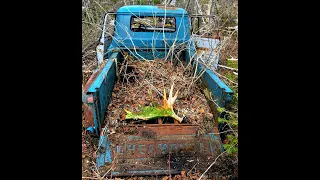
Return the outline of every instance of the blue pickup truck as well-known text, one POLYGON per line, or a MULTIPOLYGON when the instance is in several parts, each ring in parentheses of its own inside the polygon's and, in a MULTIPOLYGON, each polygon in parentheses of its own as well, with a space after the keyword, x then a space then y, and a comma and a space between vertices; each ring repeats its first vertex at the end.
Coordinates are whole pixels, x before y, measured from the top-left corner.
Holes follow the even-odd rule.
MULTIPOLYGON (((108 104, 112 101, 112 94, 116 78, 118 63, 122 62, 124 57, 120 51, 124 51, 136 60, 166 59, 182 49, 181 59, 188 63, 191 62, 198 72, 205 71, 201 78, 212 95, 219 107, 226 107, 231 101, 233 92, 211 69, 201 63, 193 63, 199 55, 199 50, 206 50, 206 43, 211 42, 218 44, 220 39, 203 38, 192 33, 192 17, 183 8, 140 5, 134 5, 120 7, 116 12, 106 13, 103 20, 103 30, 101 34, 100 42, 97 47, 97 55, 98 67, 87 82, 83 89, 82 100, 85 105, 84 111, 86 124, 88 130, 100 136, 96 160, 97 167, 101 169, 110 170, 109 174, 113 176, 154 175, 175 174, 186 168, 193 166, 195 162, 187 157, 192 157, 202 162, 204 168, 223 150, 218 128, 214 127, 203 135, 197 135, 197 125, 184 123, 161 124, 127 125, 127 129, 136 128, 136 134, 123 134, 115 141, 109 138, 107 132, 108 127, 104 126, 104 119, 108 104), (114 30, 112 34, 105 29, 111 24, 106 21, 111 15, 116 19, 112 25, 114 30), (144 132, 152 133, 154 137, 152 139, 142 136, 144 132), (168 156, 170 165, 168 170, 168 156)), ((214 104, 211 109, 215 113, 213 118, 217 119, 219 114, 214 104)), ((201 17, 197 14, 196 18, 201 17)))

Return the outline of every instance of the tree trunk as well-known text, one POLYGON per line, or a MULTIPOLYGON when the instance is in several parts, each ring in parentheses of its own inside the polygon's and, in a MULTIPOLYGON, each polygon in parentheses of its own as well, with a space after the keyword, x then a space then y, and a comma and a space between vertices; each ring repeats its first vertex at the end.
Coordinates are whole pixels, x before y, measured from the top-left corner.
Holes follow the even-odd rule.
POLYGON ((188 10, 189 8, 190 0, 188 0, 187 4, 185 9, 186 9, 187 12, 190 12, 188 10))

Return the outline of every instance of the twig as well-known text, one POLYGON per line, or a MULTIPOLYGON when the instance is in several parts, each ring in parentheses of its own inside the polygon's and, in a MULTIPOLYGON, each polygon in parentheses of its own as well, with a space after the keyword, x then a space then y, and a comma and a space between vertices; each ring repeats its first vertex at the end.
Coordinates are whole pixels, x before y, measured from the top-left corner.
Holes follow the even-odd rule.
POLYGON ((170 166, 170 149, 169 147, 168 160, 168 167, 169 177, 171 177, 170 166))
POLYGON ((158 89, 154 87, 149 81, 145 79, 145 80, 153 89, 157 91, 157 93, 161 95, 162 98, 163 96, 163 95, 160 91, 156 90, 158 89))
MULTIPOLYGON (((229 132, 235 132, 235 130, 231 129, 233 130, 228 130, 217 133, 213 133, 213 134, 217 134, 217 135, 229 132)), ((227 124, 228 124, 228 123, 227 122, 227 124)))
POLYGON ((97 40, 96 40, 91 43, 86 47, 82 50, 82 54, 84 54, 86 50, 90 48, 92 45, 97 44, 98 44, 99 40, 98 38, 97 40))
POLYGON ((234 130, 233 129, 228 122, 227 124, 236 137, 238 138, 238 133, 234 130))
POLYGON ((102 177, 101 179, 102 179, 112 170, 112 166, 102 177))
POLYGON ((101 175, 100 177, 100 173, 98 169, 96 164, 92 161, 92 162, 94 165, 95 170, 93 170, 93 171, 98 178, 100 179, 101 175), (97 172, 96 173, 96 171, 97 171, 97 172))
POLYGON ((238 85, 238 83, 237 83, 222 75, 215 71, 213 71, 215 74, 225 79, 226 79, 232 83, 238 85))
POLYGON ((229 81, 234 84, 238 85, 238 83, 234 82, 228 78, 220 74, 208 66, 207 64, 203 63, 204 66, 209 69, 215 74, 218 76, 228 80, 229 81))
POLYGON ((222 65, 218 64, 217 66, 227 69, 232 70, 238 71, 238 69, 229 67, 222 65))
POLYGON ((88 177, 82 177, 82 179, 99 179, 101 178, 88 177))
MULTIPOLYGON (((216 157, 214 161, 206 170, 199 178, 198 180, 200 180, 204 175, 216 162, 219 157, 223 154, 227 152, 227 150, 223 152, 216 157)), ((233 144, 232 148, 234 146, 233 144)), ((231 148, 230 146, 229 150, 231 148)))
POLYGON ((191 172, 195 167, 198 163, 198 161, 188 172, 187 174, 191 172))

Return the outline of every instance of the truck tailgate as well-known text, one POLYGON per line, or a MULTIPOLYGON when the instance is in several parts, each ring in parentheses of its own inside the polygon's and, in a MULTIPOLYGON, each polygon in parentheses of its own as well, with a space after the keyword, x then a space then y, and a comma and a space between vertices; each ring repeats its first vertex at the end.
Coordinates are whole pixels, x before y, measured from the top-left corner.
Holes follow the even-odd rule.
POLYGON ((222 149, 220 139, 216 128, 210 133, 199 135, 199 125, 181 124, 147 124, 143 125, 131 125, 121 128, 120 131, 114 134, 101 136, 100 142, 102 142, 97 154, 97 163, 98 167, 104 166, 108 168, 101 168, 107 170, 112 167, 113 171, 109 174, 113 176, 149 175, 177 174, 182 170, 190 170, 194 165, 198 163, 197 168, 205 170, 212 161, 221 153, 222 149))

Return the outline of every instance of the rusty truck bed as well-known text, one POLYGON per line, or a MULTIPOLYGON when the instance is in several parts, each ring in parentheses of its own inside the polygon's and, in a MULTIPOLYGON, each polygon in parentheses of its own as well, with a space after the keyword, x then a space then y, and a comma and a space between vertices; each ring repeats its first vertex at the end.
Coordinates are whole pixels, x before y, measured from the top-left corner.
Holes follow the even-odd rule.
POLYGON ((213 128, 211 133, 199 134, 199 125, 181 124, 141 124, 137 125, 127 125, 114 134, 104 135, 99 138, 102 143, 98 151, 97 158, 98 167, 104 165, 106 171, 112 168, 111 176, 152 175, 176 174, 185 169, 191 169, 195 164, 199 164, 196 169, 206 168, 218 154, 216 153, 221 153, 221 142, 219 137, 217 128, 213 128))

